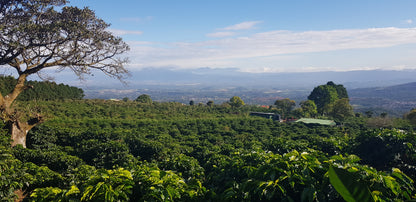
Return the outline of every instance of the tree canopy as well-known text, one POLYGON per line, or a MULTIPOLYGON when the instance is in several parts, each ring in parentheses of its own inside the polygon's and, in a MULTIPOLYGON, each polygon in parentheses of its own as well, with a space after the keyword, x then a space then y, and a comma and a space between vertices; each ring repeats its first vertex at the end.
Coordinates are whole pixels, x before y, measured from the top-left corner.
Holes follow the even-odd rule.
POLYGON ((352 107, 349 103, 349 101, 347 98, 343 98, 335 101, 332 107, 330 114, 332 117, 339 121, 341 121, 348 117, 352 117, 354 115, 352 107))
MULTIPOLYGON (((48 81, 28 81, 24 84, 33 87, 25 91, 20 94, 17 98, 18 101, 43 100, 74 99, 82 99, 84 96, 84 92, 82 89, 75 87, 48 81)), ((17 82, 15 78, 11 76, 7 76, 3 77, 0 76, 0 93, 3 95, 10 93, 13 89, 17 82)))
POLYGON ((145 103, 151 104, 152 102, 152 100, 150 96, 146 94, 143 94, 139 96, 135 99, 136 102, 145 103))
POLYGON ((310 95, 309 94, 308 99, 313 101, 316 105, 318 113, 322 114, 327 113, 328 113, 332 110, 332 106, 335 102, 335 101, 339 99, 348 98, 348 94, 347 91, 343 85, 339 85, 333 84, 335 83, 331 81, 324 85, 320 85, 314 88, 310 95))
POLYGON ((63 69, 68 68, 75 72, 79 76, 91 73, 91 68, 98 69, 106 73, 117 78, 121 78, 128 72, 123 66, 127 59, 113 57, 128 51, 128 45, 123 42, 121 38, 113 36, 113 34, 105 30, 110 26, 102 20, 96 17, 94 12, 87 8, 79 9, 81 8, 65 6, 61 9, 56 7, 65 5, 68 1, 62 0, 17 0, 15 1, 2 1, 1 10, 2 15, 0 19, 1 26, 0 43, 1 64, 7 65, 15 69, 19 75, 27 75, 36 73, 43 69, 57 66, 63 69))
POLYGON ((416 125, 416 109, 412 109, 409 113, 406 114, 406 118, 414 125, 416 125))
POLYGON ((240 107, 246 104, 244 102, 240 97, 236 96, 232 96, 234 97, 230 98, 230 100, 229 104, 233 107, 240 107))
POLYGON ((281 110, 283 117, 286 117, 289 113, 295 106, 296 104, 294 100, 291 100, 287 98, 283 99, 277 100, 275 102, 276 107, 281 110))
POLYGON ((214 101, 210 100, 207 102, 207 106, 211 106, 210 107, 214 105, 214 101))
POLYGON ((302 111, 303 116, 306 117, 315 117, 317 114, 317 108, 315 102, 311 100, 305 100, 307 101, 302 101, 300 104, 302 111))

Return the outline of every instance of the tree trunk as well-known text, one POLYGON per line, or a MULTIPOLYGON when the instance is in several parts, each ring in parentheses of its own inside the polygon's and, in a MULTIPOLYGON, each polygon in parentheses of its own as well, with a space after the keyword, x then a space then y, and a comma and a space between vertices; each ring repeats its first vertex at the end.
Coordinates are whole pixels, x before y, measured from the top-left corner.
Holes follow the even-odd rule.
POLYGON ((31 126, 25 123, 21 123, 17 121, 16 122, 12 122, 10 125, 10 130, 12 142, 11 146, 13 147, 20 144, 21 145, 25 148, 26 148, 26 138, 28 131, 34 126, 31 126))

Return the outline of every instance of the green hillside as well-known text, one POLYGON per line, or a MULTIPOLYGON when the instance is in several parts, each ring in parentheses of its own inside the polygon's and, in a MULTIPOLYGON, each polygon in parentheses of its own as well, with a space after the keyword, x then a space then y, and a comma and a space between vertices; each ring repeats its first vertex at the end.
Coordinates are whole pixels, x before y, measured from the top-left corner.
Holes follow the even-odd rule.
POLYGON ((416 94, 414 93, 416 89, 416 82, 386 87, 370 88, 365 88, 355 89, 349 90, 350 100, 351 98, 351 103, 355 105, 354 107, 356 111, 364 112, 369 111, 373 111, 377 114, 381 113, 386 112, 391 115, 396 116, 401 116, 405 113, 409 111, 416 106, 416 94))
POLYGON ((50 101, 26 102, 26 107, 35 104, 50 117, 48 121, 29 132, 26 149, 19 147, 10 148, 9 138, 3 134, 0 149, 2 154, 0 164, 1 175, 0 198, 12 201, 14 190, 22 190, 26 195, 26 199, 36 201, 206 201, 340 201, 344 198, 333 184, 343 179, 359 179, 360 183, 353 182, 352 187, 364 187, 370 191, 366 195, 384 201, 397 201, 414 199, 416 192, 412 179, 416 179, 416 169, 412 166, 416 160, 416 153, 413 147, 416 143, 416 138, 412 128, 405 120, 398 121, 395 126, 400 128, 373 129, 367 126, 367 118, 351 118, 345 121, 342 126, 306 125, 302 123, 283 123, 260 117, 248 116, 251 111, 273 112, 272 110, 252 106, 232 107, 226 104, 218 105, 185 105, 178 103, 142 103, 129 101, 80 100, 50 101), (333 178, 334 172, 345 178, 333 178), (331 167, 332 178, 327 174, 331 167))
MULTIPOLYGON (((70 86, 63 84, 58 84, 54 82, 44 81, 27 81, 26 83, 30 88, 26 90, 21 94, 19 95, 18 100, 22 101, 37 100, 48 100, 69 99, 81 99, 84 97, 84 93, 82 89, 76 87, 70 86)), ((10 76, 0 76, 0 92, 2 95, 6 95, 12 91, 18 81, 14 77, 10 76)))

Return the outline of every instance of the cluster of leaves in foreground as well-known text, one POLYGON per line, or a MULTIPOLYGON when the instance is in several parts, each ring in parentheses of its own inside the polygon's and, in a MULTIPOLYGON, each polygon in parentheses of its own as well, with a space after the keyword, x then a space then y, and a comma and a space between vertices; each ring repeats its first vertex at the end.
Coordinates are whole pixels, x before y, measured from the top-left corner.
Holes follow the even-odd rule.
POLYGON ((169 201, 181 200, 186 201, 191 200, 196 200, 204 195, 205 189, 199 184, 186 184, 183 179, 172 171, 165 171, 161 170, 156 167, 150 167, 145 165, 137 166, 133 169, 129 171, 122 168, 108 170, 104 169, 95 170, 94 167, 84 165, 76 169, 69 175, 73 180, 65 188, 53 187, 36 188, 30 195, 30 199, 34 201, 55 201, 57 200, 68 201, 72 200, 77 201, 169 201))
POLYGON ((227 184, 221 190, 217 190, 221 195, 219 199, 233 201, 335 201, 340 199, 340 195, 334 189, 329 179, 328 171, 330 167, 335 167, 344 171, 349 174, 340 174, 346 176, 347 175, 353 175, 356 179, 350 188, 358 186, 359 182, 372 192, 368 195, 379 201, 402 200, 409 200, 414 197, 415 189, 413 185, 413 180, 408 177, 398 169, 394 169, 389 172, 380 172, 370 167, 359 164, 359 158, 354 155, 347 156, 337 155, 329 158, 317 151, 313 150, 300 153, 295 150, 283 155, 274 154, 270 152, 261 151, 257 152, 241 153, 237 152, 228 157, 220 156, 214 159, 213 170, 210 179, 217 189, 223 183, 227 184), (220 161, 224 165, 217 165, 220 161))
MULTIPOLYGON (((397 168, 395 168, 388 172, 380 172, 371 167, 359 164, 359 158, 354 155, 347 156, 337 155, 328 158, 319 151, 311 150, 301 153, 295 150, 283 155, 258 150, 250 152, 245 151, 237 152, 227 155, 218 154, 211 156, 206 164, 206 179, 202 182, 193 177, 185 178, 178 172, 166 170, 144 163, 135 165, 128 170, 124 168, 110 169, 96 169, 92 166, 82 165, 63 175, 59 174, 44 167, 35 167, 37 173, 33 175, 35 180, 28 185, 36 187, 31 193, 29 199, 35 201, 159 201, 199 201, 203 200, 224 201, 329 201, 340 200, 341 197, 332 185, 328 170, 333 167, 343 170, 346 176, 352 175, 356 178, 349 188, 354 187, 368 189, 370 195, 375 201, 408 200, 412 199, 415 194, 414 182, 397 168)), ((173 162, 178 168, 184 162, 173 162)))
POLYGON ((0 189, 1 198, 12 201, 16 190, 24 191, 28 200, 37 201, 274 201, 339 201, 348 196, 355 198, 354 191, 337 185, 345 179, 354 179, 351 187, 364 187, 373 201, 401 201, 414 199, 416 192, 414 188, 415 170, 412 166, 416 159, 416 154, 412 146, 416 144, 416 136, 411 130, 381 129, 367 129, 363 120, 353 120, 342 127, 308 126, 301 124, 284 124, 257 117, 246 117, 244 108, 238 110, 219 107, 182 106, 174 103, 145 104, 98 101, 58 102, 44 102, 51 104, 51 109, 60 108, 63 114, 29 132, 27 150, 20 147, 10 148, 8 138, 3 136, 0 166, 2 183, 0 189), (77 118, 73 108, 76 104, 81 113, 89 112, 90 116, 77 118), (126 112, 125 116, 107 117, 102 114, 117 112, 113 109, 121 109, 118 113, 126 112))

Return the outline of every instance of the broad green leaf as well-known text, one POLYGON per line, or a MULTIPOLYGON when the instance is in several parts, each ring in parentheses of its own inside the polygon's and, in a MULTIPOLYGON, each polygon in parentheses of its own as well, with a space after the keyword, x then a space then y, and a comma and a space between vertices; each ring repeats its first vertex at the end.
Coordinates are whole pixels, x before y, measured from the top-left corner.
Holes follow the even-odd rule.
POLYGON ((316 196, 316 191, 315 189, 310 187, 311 188, 305 188, 302 192, 301 197, 301 201, 304 202, 310 202, 314 201, 315 197, 316 198, 315 194, 316 196))
POLYGON ((80 190, 74 185, 72 185, 70 190, 64 195, 66 196, 70 196, 68 195, 76 194, 80 193, 80 190))
POLYGON ((333 166, 330 166, 329 171, 329 176, 330 182, 339 194, 348 202, 369 202, 374 200, 368 187, 364 184, 358 181, 358 179, 354 173, 351 173, 346 170, 338 168, 334 168, 333 166))
POLYGON ((390 176, 386 176, 381 178, 383 179, 385 185, 396 195, 398 195, 399 194, 397 188, 401 188, 400 187, 396 185, 395 180, 396 179, 390 176))
POLYGON ((85 190, 83 196, 81 197, 81 201, 85 201, 93 188, 95 187, 92 186, 88 186, 85 190))

